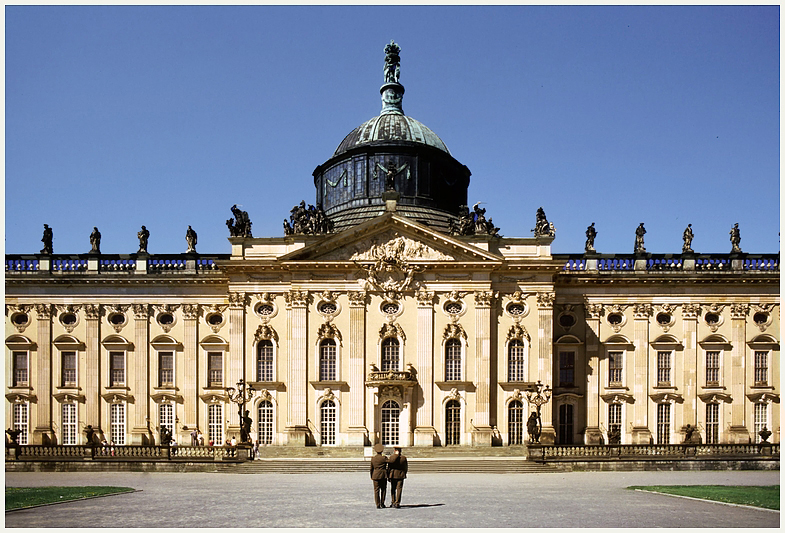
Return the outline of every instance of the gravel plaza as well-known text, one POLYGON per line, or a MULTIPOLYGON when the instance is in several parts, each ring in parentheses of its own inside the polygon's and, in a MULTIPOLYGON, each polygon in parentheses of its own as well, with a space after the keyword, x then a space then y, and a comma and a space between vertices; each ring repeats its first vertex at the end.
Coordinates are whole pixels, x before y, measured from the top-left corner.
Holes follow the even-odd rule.
POLYGON ((448 527, 483 528, 583 527, 668 528, 693 527, 780 527, 780 512, 713 503, 626 490, 629 485, 779 485, 779 471, 696 471, 688 472, 602 472, 530 474, 413 474, 405 481, 401 509, 375 509, 371 482, 367 473, 284 474, 247 475, 199 473, 6 473, 6 487, 89 485, 133 486, 138 492, 5 513, 6 528, 29 527, 191 528, 308 527, 337 528, 355 527, 376 528, 448 527))

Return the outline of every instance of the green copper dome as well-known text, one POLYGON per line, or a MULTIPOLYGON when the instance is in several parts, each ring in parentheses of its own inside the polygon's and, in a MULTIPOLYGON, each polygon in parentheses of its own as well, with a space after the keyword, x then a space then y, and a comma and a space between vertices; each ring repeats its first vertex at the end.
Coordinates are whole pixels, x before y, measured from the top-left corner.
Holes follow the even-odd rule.
POLYGON ((427 145, 443 151, 449 154, 449 150, 443 141, 429 128, 416 119, 397 113, 384 113, 365 122, 346 136, 335 151, 335 156, 362 145, 405 142, 412 142, 427 145))

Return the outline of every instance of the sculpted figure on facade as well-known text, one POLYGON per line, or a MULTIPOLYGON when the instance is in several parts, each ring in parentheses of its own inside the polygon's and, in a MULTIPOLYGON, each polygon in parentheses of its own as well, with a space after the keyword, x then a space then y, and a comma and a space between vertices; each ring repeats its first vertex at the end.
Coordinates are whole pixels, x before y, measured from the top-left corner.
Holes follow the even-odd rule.
POLYGON ((90 253, 95 254, 100 254, 101 233, 99 231, 97 227, 94 227, 93 231, 90 236, 91 249, 90 253))
POLYGON ((586 237, 587 237, 585 245, 585 253, 595 253, 596 251, 594 244, 595 239, 597 234, 597 232, 594 226, 595 224, 593 221, 586 231, 586 237))
POLYGON ((234 217, 227 220, 226 223, 232 237, 252 237, 251 222, 247 212, 239 209, 235 203, 231 208, 232 213, 234 217))
POLYGON ((468 206, 460 206, 459 216, 458 220, 451 219, 449 231, 451 235, 466 236, 486 234, 491 236, 500 237, 499 232, 500 228, 494 225, 491 218, 485 219, 486 209, 479 207, 482 202, 477 202, 473 207, 473 211, 470 212, 468 206))
POLYGON ((53 232, 52 228, 45 224, 44 225, 43 235, 41 241, 45 244, 39 253, 49 255, 53 254, 53 232))
POLYGON ((646 233, 643 222, 641 222, 635 232, 635 238, 634 253, 638 254, 643 253, 647 253, 644 245, 644 236, 646 233))
POLYGON ((333 223, 329 219, 320 206, 316 207, 310 204, 306 207, 305 201, 301 201, 299 205, 294 206, 291 210, 289 220, 284 220, 284 235, 305 234, 311 234, 311 235, 332 233, 333 229, 333 223))
POLYGON ((543 208, 539 207, 536 214, 536 222, 535 227, 532 231, 534 232, 534 237, 547 236, 551 237, 555 236, 555 228, 553 224, 548 222, 543 208))
POLYGON ((140 230, 137 235, 139 240, 139 249, 137 253, 145 254, 149 252, 147 250, 150 233, 143 224, 140 230))
POLYGON ((693 231, 691 228, 691 224, 688 224, 687 228, 684 230, 683 237, 683 241, 684 241, 682 253, 691 253, 694 251, 691 247, 691 243, 694 237, 693 231))
POLYGON ((197 234, 189 224, 185 237, 187 244, 188 248, 186 253, 196 253, 197 234))
POLYGON ((731 253, 741 253, 742 251, 740 245, 741 240, 739 226, 738 228, 738 223, 735 223, 730 232, 730 239, 732 246, 731 253))
POLYGON ((399 83, 400 71, 400 46, 392 41, 385 46, 384 79, 385 83, 399 83))

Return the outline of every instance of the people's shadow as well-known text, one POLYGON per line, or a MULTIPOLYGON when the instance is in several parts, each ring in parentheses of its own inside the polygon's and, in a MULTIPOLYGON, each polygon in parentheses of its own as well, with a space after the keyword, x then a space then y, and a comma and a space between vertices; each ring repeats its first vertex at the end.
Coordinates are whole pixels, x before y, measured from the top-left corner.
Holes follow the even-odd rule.
POLYGON ((436 503, 438 504, 419 504, 405 505, 401 505, 401 508, 410 508, 431 507, 442 506, 446 504, 440 503, 436 503))

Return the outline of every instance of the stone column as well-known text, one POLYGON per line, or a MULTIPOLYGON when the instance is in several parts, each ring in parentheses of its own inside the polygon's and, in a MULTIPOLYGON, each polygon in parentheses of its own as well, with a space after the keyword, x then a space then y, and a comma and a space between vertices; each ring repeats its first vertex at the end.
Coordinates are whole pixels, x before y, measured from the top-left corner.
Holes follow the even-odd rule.
POLYGON ((731 407, 731 421, 730 434, 731 442, 738 443, 748 443, 752 433, 746 426, 746 371, 746 354, 747 350, 746 339, 746 318, 750 306, 746 304, 735 304, 730 307, 731 321, 731 393, 732 400, 731 407))
POLYGON ((698 358, 697 331, 697 321, 699 306, 694 304, 684 304, 682 308, 683 334, 684 343, 683 354, 684 376, 684 403, 682 404, 684 425, 688 423, 697 427, 698 417, 698 392, 699 388, 698 375, 699 362, 698 358))
MULTIPOLYGON (((35 421, 32 416, 32 408, 28 406, 28 413, 30 426, 35 422, 32 437, 32 444, 50 444, 52 435, 52 391, 51 387, 52 379, 51 370, 52 366, 51 339, 52 329, 51 320, 53 313, 52 306, 48 304, 35 304, 37 319, 37 346, 35 367, 36 371, 36 380, 34 392, 37 399, 35 421)), ((32 378, 32 360, 28 366, 29 379, 32 378)), ((32 379, 29 384, 33 385, 32 379)))
POLYGON ((285 430, 287 434, 287 445, 294 446, 305 446, 308 432, 307 423, 307 356, 308 352, 307 341, 307 308, 309 296, 307 291, 292 290, 284 295, 287 303, 289 348, 287 393, 288 421, 285 430))
MULTIPOLYGON (((228 362, 223 366, 226 370, 226 376, 224 380, 224 387, 236 387, 240 379, 244 379, 245 346, 244 331, 244 316, 246 300, 246 294, 239 292, 230 292, 228 296, 229 302, 229 343, 228 362)), ((240 423, 237 404, 227 402, 225 416, 229 423, 227 430, 229 434, 236 433, 239 441, 240 423)))
POLYGON ((652 306, 648 304, 635 304, 634 309, 634 327, 633 331, 634 337, 633 342, 634 346, 633 363, 633 396, 635 400, 633 407, 633 413, 632 444, 648 444, 651 440, 652 432, 648 425, 648 415, 649 401, 648 394, 649 372, 648 358, 649 348, 649 318, 652 314, 652 306))
POLYGON ((587 413, 587 425, 584 436, 584 445, 599 445, 603 439, 599 424, 601 417, 600 409, 605 406, 600 401, 600 385, 601 381, 600 370, 600 319, 604 310, 602 304, 586 302, 584 306, 587 327, 585 343, 587 367, 586 405, 587 413))
POLYGON ((151 437, 149 424, 151 411, 150 388, 149 331, 149 306, 145 304, 132 304, 132 310, 134 317, 134 344, 133 373, 134 377, 132 395, 134 396, 133 415, 131 426, 130 445, 146 445, 151 437))
POLYGON ((490 403, 491 325, 491 303, 499 295, 491 291, 479 291, 474 293, 475 313, 475 380, 476 384, 474 414, 472 434, 473 445, 480 446, 491 446, 493 433, 490 424, 490 403))
MULTIPOLYGON (((538 378, 545 385, 554 388, 553 375, 553 306, 555 299, 555 293, 551 292, 537 293, 538 309, 538 378)), ((555 444, 556 434, 553 424, 553 418, 554 403, 550 402, 541 408, 541 416, 542 430, 540 438, 540 444, 550 445, 555 444)))
POLYGON ((434 321, 433 308, 434 292, 421 289, 415 294, 418 303, 417 316, 417 384, 413 393, 413 403, 416 407, 416 423, 414 439, 415 446, 426 446, 433 447, 436 436, 436 432, 433 422, 433 372, 434 321))
POLYGON ((85 351, 84 380, 80 380, 85 386, 85 420, 80 420, 80 424, 92 425, 94 429, 102 429, 101 424, 101 393, 100 364, 100 322, 101 310, 99 305, 84 304, 86 328, 85 351))
POLYGON ((182 310, 184 326, 183 349, 182 361, 184 381, 181 387, 183 400, 182 415, 183 425, 188 427, 189 432, 198 426, 199 422, 198 409, 198 382, 199 374, 198 363, 198 319, 200 310, 198 304, 184 304, 182 310))
POLYGON ((365 373, 366 369, 365 356, 365 320, 367 296, 366 291, 351 291, 348 293, 350 313, 349 377, 348 381, 349 389, 348 419, 349 423, 348 430, 348 444, 354 446, 364 446, 368 439, 368 430, 365 424, 365 373))

